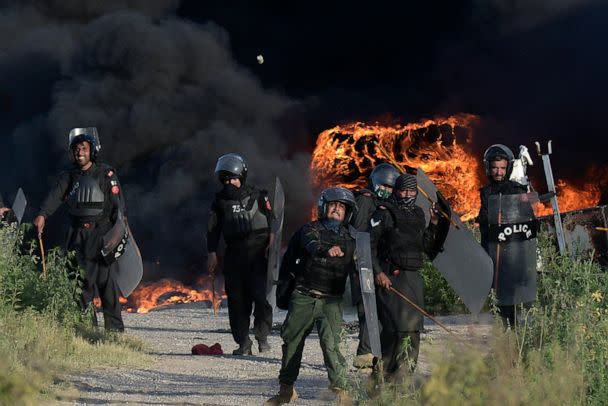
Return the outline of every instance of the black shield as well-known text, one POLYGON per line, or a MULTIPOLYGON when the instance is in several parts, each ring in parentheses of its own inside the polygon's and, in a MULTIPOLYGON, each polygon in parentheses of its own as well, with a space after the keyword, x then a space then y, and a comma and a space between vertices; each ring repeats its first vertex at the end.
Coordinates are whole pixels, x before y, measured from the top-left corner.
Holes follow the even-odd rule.
MULTIPOLYGON (((492 284, 493 264, 491 259, 466 225, 462 222, 457 214, 450 210, 451 222, 442 248, 433 259, 433 264, 460 298, 472 314, 477 314, 482 308, 486 300, 492 284)), ((437 198, 437 188, 422 169, 417 169, 417 175, 418 187, 425 191, 419 193, 416 204, 423 208, 427 222, 430 216, 428 212, 431 204, 430 200, 437 198)), ((443 207, 443 211, 447 213, 445 209, 446 201, 440 198, 439 207, 443 207)))
POLYGON ((535 192, 509 195, 490 195, 488 203, 488 219, 490 224, 488 249, 494 263, 494 286, 499 304, 504 306, 532 302, 536 297, 536 279, 537 223, 533 209, 533 204, 538 201, 538 196, 535 192))

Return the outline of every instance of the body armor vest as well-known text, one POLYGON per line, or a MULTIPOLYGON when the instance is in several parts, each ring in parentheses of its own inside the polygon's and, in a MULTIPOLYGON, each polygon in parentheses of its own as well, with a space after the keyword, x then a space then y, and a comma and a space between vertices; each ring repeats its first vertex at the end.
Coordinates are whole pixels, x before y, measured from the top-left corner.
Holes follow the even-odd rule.
POLYGON ((333 246, 340 246, 345 255, 341 257, 328 257, 325 252, 322 256, 315 256, 307 255, 304 270, 297 283, 305 288, 313 290, 317 290, 325 294, 333 296, 341 296, 344 292, 345 288, 346 278, 351 271, 348 267, 352 264, 355 247, 355 242, 351 235, 343 228, 341 230, 341 235, 326 229, 320 225, 320 241, 323 247, 330 248, 333 246))
POLYGON ((72 175, 71 188, 67 197, 67 204, 69 208, 69 215, 75 217, 95 217, 100 216, 103 212, 105 197, 97 179, 90 174, 77 173, 72 175))
POLYGON ((392 204, 385 204, 385 206, 393 218, 394 226, 390 231, 383 251, 383 256, 395 267, 405 271, 415 271, 421 268, 423 264, 424 238, 424 234, 426 229, 424 214, 420 208, 416 206, 410 210, 401 209, 397 206, 392 204))
POLYGON ((258 204, 258 192, 254 192, 240 200, 220 200, 219 203, 223 212, 223 230, 224 236, 227 241, 245 238, 254 232, 269 230, 269 225, 267 217, 261 211, 258 204))

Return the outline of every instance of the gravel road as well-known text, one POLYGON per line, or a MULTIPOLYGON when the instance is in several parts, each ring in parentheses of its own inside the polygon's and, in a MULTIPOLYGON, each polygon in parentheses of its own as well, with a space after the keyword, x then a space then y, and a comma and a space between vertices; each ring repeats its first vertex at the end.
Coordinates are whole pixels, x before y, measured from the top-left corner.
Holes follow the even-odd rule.
MULTIPOLYGON (((281 344, 278 328, 274 328, 269 341, 273 350, 260 356, 254 341, 254 355, 246 357, 231 356, 231 352, 235 347, 229 329, 227 309, 221 308, 216 318, 206 303, 190 303, 154 310, 146 314, 123 313, 127 334, 139 337, 147 343, 157 361, 152 365, 143 369, 112 368, 95 370, 68 377, 68 381, 80 391, 80 398, 69 404, 82 405, 111 404, 160 405, 260 405, 278 389, 277 375, 280 368, 281 344), (191 356, 191 346, 200 343, 209 344, 220 343, 226 355, 220 356, 191 356)), ((327 388, 328 382, 317 335, 313 332, 306 341, 302 367, 296 386, 301 397, 295 405, 321 405, 332 404, 334 397, 327 388)), ((445 316, 438 319, 464 339, 478 343, 483 347, 491 327, 491 317, 485 314, 474 320, 469 316, 445 316)), ((417 372, 424 375, 430 372, 429 353, 434 349, 441 348, 448 339, 448 335, 431 321, 426 320, 417 372)), ((357 343, 356 331, 350 328, 346 340, 345 356, 351 366, 357 343)), ((352 310, 347 310, 344 317, 347 323, 354 324, 356 317, 352 310)), ((274 318, 276 323, 283 322, 286 312, 276 311, 274 318)), ((350 371, 355 378, 363 378, 365 374, 354 370, 350 371)))

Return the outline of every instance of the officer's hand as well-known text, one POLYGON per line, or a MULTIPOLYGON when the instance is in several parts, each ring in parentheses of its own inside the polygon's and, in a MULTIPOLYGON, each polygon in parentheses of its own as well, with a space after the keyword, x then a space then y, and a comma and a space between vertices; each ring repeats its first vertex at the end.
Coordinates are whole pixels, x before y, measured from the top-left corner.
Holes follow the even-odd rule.
POLYGON ((207 265, 207 269, 209 274, 214 274, 216 270, 218 262, 217 256, 218 255, 214 252, 208 254, 207 265))
POLYGON ((339 246, 332 246, 328 251, 328 256, 331 257, 343 257, 344 255, 344 253, 339 246))
POLYGON ((430 222, 435 225, 437 225, 438 224, 440 212, 437 203, 433 202, 430 207, 429 209, 430 217, 430 222))
POLYGON ((385 273, 381 272, 376 275, 376 284, 379 286, 388 290, 392 285, 391 281, 385 273))
POLYGON ((0 216, 4 216, 5 214, 6 213, 10 211, 12 209, 5 207, 1 207, 0 210, 0 216))
POLYGON ((38 234, 38 236, 41 236, 43 232, 45 225, 45 217, 41 215, 40 215, 35 218, 33 223, 37 230, 38 234))

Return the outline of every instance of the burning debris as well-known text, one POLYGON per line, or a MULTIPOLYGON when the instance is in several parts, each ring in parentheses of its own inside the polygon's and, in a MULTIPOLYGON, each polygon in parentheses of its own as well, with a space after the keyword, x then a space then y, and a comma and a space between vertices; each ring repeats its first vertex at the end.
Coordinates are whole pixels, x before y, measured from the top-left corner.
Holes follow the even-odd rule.
MULTIPOLYGON (((217 284, 212 284, 213 279, 205 275, 198 279, 194 286, 189 286, 179 281, 168 279, 163 279, 159 281, 145 283, 141 285, 127 298, 120 299, 124 309, 129 312, 142 313, 148 313, 149 311, 159 307, 180 303, 187 303, 205 301, 209 301, 216 314, 224 298, 226 300, 226 295, 223 289, 223 281, 218 279, 217 284), (218 290, 217 286, 221 286, 222 288, 218 290)), ((100 306, 99 298, 95 298, 94 303, 96 307, 100 306)))
MULTIPOLYGON (((319 134, 313 156, 311 166, 313 184, 318 189, 335 184, 349 188, 360 188, 365 186, 371 170, 380 163, 394 160, 409 169, 422 168, 450 203, 455 211, 459 213, 463 221, 471 220, 477 215, 479 208, 479 189, 484 182, 480 159, 473 150, 474 126, 480 120, 477 116, 466 114, 452 116, 402 125, 369 125, 358 122, 334 127, 319 134), (392 157, 384 157, 375 145, 377 141, 392 157)), ((557 183, 557 192, 560 209, 563 212, 597 206, 601 198, 600 181, 603 171, 595 169, 586 176, 587 181, 580 187, 559 179, 557 183)), ((548 215, 552 213, 551 204, 541 204, 536 208, 539 215, 548 215)))

